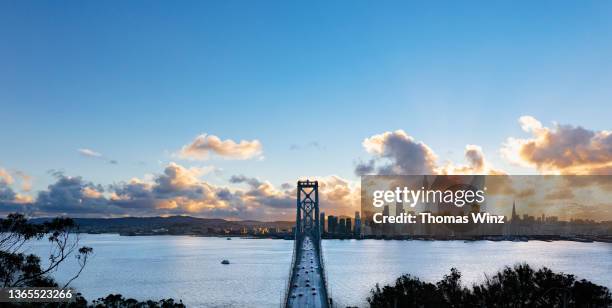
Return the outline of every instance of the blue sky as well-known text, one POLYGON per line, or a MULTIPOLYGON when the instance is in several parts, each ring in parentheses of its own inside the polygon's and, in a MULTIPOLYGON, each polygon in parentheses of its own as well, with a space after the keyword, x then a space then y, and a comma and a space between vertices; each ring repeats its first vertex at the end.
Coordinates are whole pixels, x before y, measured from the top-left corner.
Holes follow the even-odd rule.
POLYGON ((558 123, 577 125, 596 131, 609 129, 612 112, 612 3, 608 1, 421 1, 318 1, 306 3, 281 1, 60 1, 1 1, 0 12, 0 168, 23 171, 33 177, 34 191, 43 189, 55 180, 48 172, 51 168, 104 185, 162 172, 165 164, 175 160, 186 166, 217 166, 222 172, 203 176, 210 182, 222 184, 233 174, 244 174, 280 184, 304 176, 336 175, 356 181, 355 164, 370 157, 361 144, 366 137, 400 129, 432 148, 441 160, 462 161, 465 144, 480 145, 490 163, 509 172, 526 173, 534 171, 511 165, 500 156, 499 149, 507 137, 527 137, 516 120, 529 114, 548 126, 558 123), (260 140, 265 159, 183 161, 171 155, 202 132, 233 140, 260 140), (76 150, 82 148, 92 149, 119 164, 83 157, 76 150), (299 151, 290 149, 294 144, 302 147, 299 151), (315 141, 319 146, 305 146, 315 141))

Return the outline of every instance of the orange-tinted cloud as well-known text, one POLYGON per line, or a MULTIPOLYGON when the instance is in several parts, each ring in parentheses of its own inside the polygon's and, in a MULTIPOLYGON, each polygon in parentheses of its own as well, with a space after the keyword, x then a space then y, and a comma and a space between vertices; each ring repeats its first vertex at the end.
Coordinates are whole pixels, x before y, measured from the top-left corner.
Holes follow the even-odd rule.
POLYGON ((31 177, 20 171, 16 171, 12 174, 4 169, 0 167, 0 209, 5 208, 15 210, 21 210, 21 205, 23 205, 32 202, 32 196, 22 194, 16 191, 12 188, 16 178, 21 182, 21 191, 28 191, 31 187, 31 177))
POLYGON ((32 177, 21 171, 16 171, 15 174, 20 180, 21 182, 21 190, 25 192, 29 192, 31 190, 32 186, 32 177))
POLYGON ((335 175, 321 177, 316 179, 319 183, 319 196, 321 199, 320 203, 322 211, 325 211, 327 215, 331 214, 338 215, 346 215, 353 216, 353 213, 360 210, 360 200, 361 194, 359 185, 335 175))
POLYGON ((4 169, 2 168, 0 168, 0 182, 4 182, 9 185, 13 184, 14 180, 10 173, 4 169))
POLYGON ((565 125, 556 125, 552 128, 545 127, 536 119, 530 116, 523 116, 518 120, 524 131, 531 133, 532 137, 523 139, 519 138, 508 138, 502 149, 502 154, 511 162, 525 166, 537 168, 541 173, 564 174, 612 174, 612 131, 597 131, 589 130, 579 126, 565 125))
POLYGON ((467 164, 456 164, 449 162, 436 168, 436 174, 457 175, 485 174, 494 175, 502 175, 506 173, 502 170, 496 169, 487 161, 481 147, 476 145, 466 145, 464 153, 467 164))
MULTIPOLYGON (((335 175, 320 177, 302 177, 301 180, 317 180, 319 184, 319 194, 321 210, 326 212, 326 214, 345 215, 352 215, 354 211, 359 210, 360 202, 360 189, 359 185, 335 175)), ((259 206, 270 207, 280 210, 289 210, 285 216, 286 219, 294 219, 295 212, 294 211, 296 199, 296 185, 287 183, 284 184, 278 189, 268 182, 239 175, 231 177, 230 182, 235 184, 242 183, 249 185, 250 189, 244 193, 243 201, 248 204, 253 204, 259 206)))
POLYGON ((230 139, 222 140, 215 135, 201 134, 194 139, 190 144, 183 146, 177 154, 177 156, 184 159, 197 160, 205 160, 211 157, 211 153, 226 159, 234 159, 243 160, 260 157, 263 151, 261 142, 257 140, 241 140, 240 142, 236 142, 230 139))

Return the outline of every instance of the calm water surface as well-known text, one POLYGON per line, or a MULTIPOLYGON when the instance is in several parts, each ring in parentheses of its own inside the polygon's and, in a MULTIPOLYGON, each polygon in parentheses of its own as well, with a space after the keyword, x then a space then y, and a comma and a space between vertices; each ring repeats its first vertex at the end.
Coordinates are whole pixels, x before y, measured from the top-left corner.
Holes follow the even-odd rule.
MULTIPOLYGON (((102 235, 82 235, 81 243, 94 248, 94 254, 85 270, 72 286, 78 288, 88 300, 115 293, 139 299, 157 299, 170 297, 183 300, 189 307, 278 307, 290 266, 292 241, 261 239, 234 239, 179 236, 160 236, 126 237, 106 234, 102 235), (220 265, 222 259, 230 259, 231 265, 220 265)), ((506 265, 522 262, 574 274, 612 288, 612 243, 545 242, 538 241, 522 242, 403 241, 351 240, 325 240, 323 244, 331 294, 336 302, 345 305, 364 306, 369 290, 377 283, 389 283, 403 273, 409 273, 430 281, 439 280, 452 266, 461 270, 465 284, 482 281, 485 273, 492 273, 506 265)), ((73 261, 54 275, 61 281, 67 279, 71 270, 75 270, 73 261)), ((48 248, 44 242, 39 242, 30 249, 44 258, 48 248)))

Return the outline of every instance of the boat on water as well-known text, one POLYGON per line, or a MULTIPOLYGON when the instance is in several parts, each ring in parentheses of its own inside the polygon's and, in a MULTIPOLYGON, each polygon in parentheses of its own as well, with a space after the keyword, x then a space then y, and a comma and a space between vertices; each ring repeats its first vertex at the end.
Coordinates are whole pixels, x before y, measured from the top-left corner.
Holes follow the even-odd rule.
POLYGON ((232 240, 232 238, 231 237, 227 237, 226 240, 232 240))
POLYGON ((222 261, 221 264, 228 265, 230 264, 229 260, 226 260, 226 259, 222 261))

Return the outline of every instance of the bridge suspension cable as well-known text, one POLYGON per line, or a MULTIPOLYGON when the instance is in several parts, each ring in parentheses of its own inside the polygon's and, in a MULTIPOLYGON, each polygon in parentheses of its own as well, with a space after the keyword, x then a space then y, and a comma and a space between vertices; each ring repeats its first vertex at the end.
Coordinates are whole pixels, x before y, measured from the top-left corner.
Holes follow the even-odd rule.
POLYGON ((326 272, 322 255, 321 236, 323 227, 319 219, 319 200, 318 181, 297 181, 297 194, 296 223, 294 237, 294 248, 289 279, 284 301, 285 307, 291 308, 298 307, 331 307, 331 300, 328 296, 326 272))

